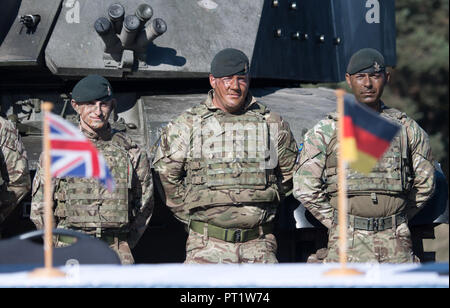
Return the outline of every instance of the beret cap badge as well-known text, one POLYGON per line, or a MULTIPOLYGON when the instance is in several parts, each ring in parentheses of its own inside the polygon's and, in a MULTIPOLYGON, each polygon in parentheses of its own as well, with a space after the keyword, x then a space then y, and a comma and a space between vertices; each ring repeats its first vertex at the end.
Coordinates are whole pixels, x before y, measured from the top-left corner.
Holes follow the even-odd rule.
POLYGON ((375 61, 373 65, 374 71, 377 73, 381 71, 381 65, 377 62, 375 61))
POLYGON ((364 48, 354 53, 351 57, 348 64, 347 69, 347 73, 351 75, 358 73, 372 73, 376 72, 377 73, 381 72, 385 70, 385 63, 384 56, 380 52, 375 49, 369 48, 364 48))

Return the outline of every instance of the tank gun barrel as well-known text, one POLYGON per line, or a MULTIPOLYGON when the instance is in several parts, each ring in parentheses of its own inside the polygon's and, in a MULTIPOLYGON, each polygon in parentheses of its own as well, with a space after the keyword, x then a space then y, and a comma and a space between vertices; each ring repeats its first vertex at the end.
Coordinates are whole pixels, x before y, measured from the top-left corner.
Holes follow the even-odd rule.
POLYGON ((124 48, 126 48, 132 45, 138 33, 139 28, 141 23, 139 19, 134 15, 129 15, 125 17, 122 29, 120 35, 120 39, 124 48))
POLYGON ((140 4, 136 10, 135 12, 135 16, 139 19, 140 23, 138 30, 138 32, 142 30, 144 28, 147 21, 150 20, 153 15, 153 10, 151 6, 147 4, 140 4))
POLYGON ((108 17, 112 24, 114 28, 116 34, 120 34, 122 29, 125 13, 124 7, 119 3, 116 3, 111 5, 108 9, 108 17))
POLYGON ((105 50, 106 52, 111 51, 111 49, 115 47, 120 42, 118 38, 115 33, 115 32, 111 23, 108 19, 104 17, 101 17, 96 20, 94 27, 96 31, 102 39, 105 45, 105 50))
POLYGON ((167 30, 167 25, 165 21, 163 19, 159 18, 155 18, 151 23, 147 25, 143 31, 141 31, 137 40, 137 46, 141 47, 145 47, 158 37, 165 33, 167 30))

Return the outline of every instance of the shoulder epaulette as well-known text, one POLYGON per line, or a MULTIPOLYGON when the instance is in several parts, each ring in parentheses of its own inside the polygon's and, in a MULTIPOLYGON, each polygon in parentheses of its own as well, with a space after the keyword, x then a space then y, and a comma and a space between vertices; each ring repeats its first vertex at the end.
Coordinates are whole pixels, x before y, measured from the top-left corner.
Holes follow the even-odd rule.
POLYGON ((257 101, 251 106, 250 106, 249 110, 262 114, 264 114, 263 115, 271 112, 269 108, 265 105, 261 103, 258 101, 257 101))
POLYGON ((402 118, 407 118, 407 117, 406 113, 403 112, 394 108, 389 107, 385 107, 383 110, 383 112, 390 116, 399 120, 404 119, 402 118))
POLYGON ((129 150, 137 147, 137 145, 129 136, 122 132, 113 131, 112 141, 114 142, 125 149, 125 150, 129 150))

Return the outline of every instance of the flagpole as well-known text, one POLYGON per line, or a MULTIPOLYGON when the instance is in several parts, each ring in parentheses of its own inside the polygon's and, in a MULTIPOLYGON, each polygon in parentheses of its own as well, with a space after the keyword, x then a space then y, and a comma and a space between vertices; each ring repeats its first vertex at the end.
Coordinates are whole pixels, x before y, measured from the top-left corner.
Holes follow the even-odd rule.
POLYGON ((338 153, 338 209, 339 245, 339 257, 341 268, 331 270, 325 273, 325 275, 330 276, 360 275, 363 273, 354 269, 347 268, 347 211, 348 213, 347 204, 347 191, 346 168, 346 164, 342 154, 342 146, 344 126, 344 96, 346 92, 342 88, 335 91, 337 98, 338 126, 338 146, 339 144, 338 153))
POLYGON ((343 160, 342 149, 341 147, 343 139, 343 133, 344 127, 343 123, 344 113, 344 100, 343 98, 346 93, 342 90, 337 90, 336 92, 338 105, 337 106, 339 118, 338 139, 339 148, 338 151, 338 213, 339 235, 339 255, 340 263, 343 269, 346 268, 347 258, 347 214, 348 210, 347 205, 347 187, 346 174, 345 161, 343 160))
POLYGON ((53 214, 52 181, 50 169, 51 167, 50 148, 50 137, 49 139, 50 131, 49 124, 46 118, 47 113, 51 112, 53 104, 49 102, 45 102, 41 105, 44 112, 43 131, 43 153, 44 175, 44 268, 39 268, 31 272, 29 276, 32 277, 64 277, 65 273, 57 269, 53 268, 53 236, 52 232, 53 224, 53 214))

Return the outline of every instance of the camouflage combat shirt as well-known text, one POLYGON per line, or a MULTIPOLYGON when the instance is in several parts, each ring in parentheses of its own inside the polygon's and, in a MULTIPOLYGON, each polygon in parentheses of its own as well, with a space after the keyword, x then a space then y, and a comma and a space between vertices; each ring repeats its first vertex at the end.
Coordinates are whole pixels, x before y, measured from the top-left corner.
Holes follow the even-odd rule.
MULTIPOLYGON (((127 242, 132 249, 135 246, 147 227, 153 212, 154 205, 153 192, 153 183, 150 165, 146 152, 142 150, 124 133, 114 131, 109 128, 101 136, 89 132, 80 128, 84 135, 95 145, 100 148, 100 143, 111 142, 113 136, 126 146, 128 154, 132 167, 131 186, 128 190, 129 207, 131 207, 129 221, 128 225, 125 229, 129 230, 127 242)), ((44 214, 44 210, 43 201, 44 197, 43 184, 42 156, 33 181, 32 194, 31 218, 38 229, 43 228, 44 214)), ((53 197, 57 202, 59 192, 55 191, 55 187, 59 187, 58 183, 58 179, 52 179, 53 197)), ((60 224, 64 228, 64 220, 55 222, 60 224)), ((58 220, 58 214, 54 217, 58 220)), ((105 153, 102 153, 106 158, 105 153)))
MULTIPOLYGON (((400 196, 389 194, 378 194, 378 204, 369 206, 363 205, 370 196, 350 196, 348 202, 348 211, 351 215, 366 217, 385 217, 403 212, 411 219, 425 204, 434 192, 434 169, 429 139, 424 130, 413 120, 403 113, 400 122, 406 129, 409 150, 413 176, 411 188, 400 196)), ((331 200, 336 201, 336 198, 331 199, 327 193, 324 177, 330 141, 335 134, 337 121, 330 116, 322 120, 306 133, 303 149, 300 155, 299 164, 294 176, 294 196, 320 221, 330 229, 333 217, 333 207, 337 208, 337 204, 330 204, 331 200)), ((387 111, 388 107, 381 103, 381 111, 380 115, 389 118, 387 111)))
POLYGON ((1 117, 0 118, 0 173, 1 177, 0 184, 0 225, 14 208, 26 195, 30 190, 31 185, 26 152, 23 146, 19 133, 13 124, 9 121, 1 117))
MULTIPOLYGON (((211 90, 204 102, 187 110, 163 129, 153 163, 159 179, 161 194, 166 204, 173 212, 176 218, 186 224, 191 220, 206 222, 224 228, 251 228, 273 220, 278 205, 281 199, 292 191, 292 179, 297 153, 297 145, 289 126, 278 114, 270 111, 249 94, 247 98, 243 112, 239 115, 228 114, 214 106, 212 99, 215 91, 211 90), (215 120, 226 117, 225 122, 230 121, 238 122, 253 115, 258 118, 257 113, 263 114, 265 123, 269 123, 276 128, 277 133, 270 136, 277 158, 273 167, 276 182, 275 189, 276 198, 272 199, 267 194, 270 188, 264 188, 255 184, 252 188, 251 181, 257 182, 256 172, 254 177, 249 176, 245 185, 231 188, 221 187, 214 187, 209 190, 197 191, 192 183, 196 179, 187 175, 194 165, 192 155, 201 145, 195 144, 196 120, 199 116, 215 120), (195 204, 201 204, 197 208, 195 204)), ((233 167, 225 166, 219 159, 214 170, 209 164, 209 168, 200 167, 208 170, 199 170, 206 174, 214 174, 218 175, 232 172, 233 167)), ((215 182, 234 180, 232 178, 242 177, 242 173, 249 174, 256 171, 247 171, 237 168, 235 172, 215 182)), ((213 186, 211 179, 204 181, 204 185, 213 186)), ((198 167, 209 159, 201 157, 198 167)), ((246 139, 243 143, 248 142, 250 138, 245 132, 246 139)))

